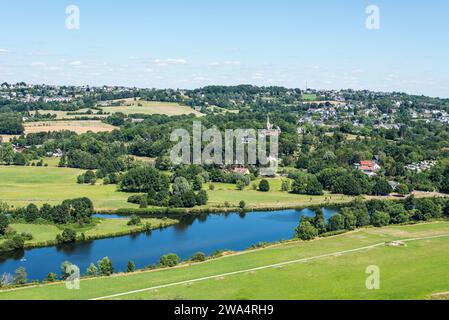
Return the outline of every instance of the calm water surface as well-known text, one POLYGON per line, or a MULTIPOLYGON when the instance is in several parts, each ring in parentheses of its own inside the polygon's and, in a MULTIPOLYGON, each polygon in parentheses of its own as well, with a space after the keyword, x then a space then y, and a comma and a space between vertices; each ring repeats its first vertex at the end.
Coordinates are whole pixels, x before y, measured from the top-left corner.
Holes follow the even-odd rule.
MULTIPOLYGON (((290 239, 294 236, 294 230, 297 226, 301 216, 315 216, 314 211, 307 209, 303 210, 289 210, 240 214, 236 213, 228 214, 213 214, 182 218, 180 224, 161 230, 155 230, 150 234, 142 234, 99 240, 61 248, 54 247, 33 249, 7 256, 0 256, 0 275, 6 272, 13 273, 18 267, 25 267, 27 271, 29 280, 43 280, 51 271, 60 275, 60 266, 65 261, 69 261, 79 267, 83 274, 91 262, 96 262, 106 256, 110 257, 116 271, 122 271, 126 269, 127 262, 132 259, 138 269, 158 262, 161 256, 168 253, 175 253, 185 260, 197 252, 204 252, 207 256, 218 250, 230 250, 237 251, 246 249, 260 242, 272 242, 290 239)), ((337 209, 323 209, 326 220, 336 213, 337 209)), ((110 215, 101 217, 110 218, 124 218, 119 216, 110 215)))

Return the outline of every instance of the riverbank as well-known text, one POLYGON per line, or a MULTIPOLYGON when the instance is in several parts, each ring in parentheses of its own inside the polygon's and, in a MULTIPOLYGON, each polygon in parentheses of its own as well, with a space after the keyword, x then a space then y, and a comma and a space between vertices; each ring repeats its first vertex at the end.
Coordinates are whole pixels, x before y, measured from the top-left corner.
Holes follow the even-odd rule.
POLYGON ((103 298, 108 299, 248 299, 253 300, 270 299, 425 299, 436 293, 448 291, 449 279, 445 276, 449 263, 449 253, 446 249, 449 243, 449 222, 434 222, 403 226, 397 225, 381 228, 367 228, 332 237, 318 239, 310 242, 294 241, 270 246, 266 248, 230 254, 220 258, 200 263, 189 263, 175 268, 151 271, 141 271, 129 274, 118 274, 110 277, 82 279, 80 283, 81 290, 67 290, 63 282, 4 291, 0 291, 0 300, 17 299, 56 299, 78 300, 103 298), (381 269, 382 281, 382 290, 367 290, 365 285, 366 277, 365 269, 371 265, 377 265, 381 269), (385 244, 401 240, 406 246, 394 247, 385 244), (271 286, 276 282, 276 290, 271 286), (406 284, 413 283, 413 288, 406 284))
MULTIPOLYGON (((112 219, 94 218, 92 223, 86 226, 68 225, 59 226, 50 224, 46 225, 36 224, 24 224, 19 223, 10 225, 10 229, 20 234, 25 233, 33 235, 33 239, 25 242, 24 249, 28 249, 57 246, 56 236, 62 233, 65 228, 69 228, 76 231, 78 240, 83 233, 83 239, 77 242, 90 241, 123 236, 140 233, 147 231, 149 226, 154 230, 168 227, 178 223, 178 220, 165 218, 164 219, 146 218, 141 220, 141 224, 134 226, 127 226, 129 219, 125 218, 121 219, 112 219)), ((6 240, 0 240, 1 245, 6 240)))

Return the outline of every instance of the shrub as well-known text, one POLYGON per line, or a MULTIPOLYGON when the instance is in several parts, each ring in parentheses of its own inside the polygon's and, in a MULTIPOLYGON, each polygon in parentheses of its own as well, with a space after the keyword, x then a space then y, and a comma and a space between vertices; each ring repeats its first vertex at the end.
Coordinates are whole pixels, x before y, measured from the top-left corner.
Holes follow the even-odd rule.
POLYGON ((196 196, 196 204, 200 206, 202 205, 206 205, 208 201, 208 196, 206 191, 204 190, 200 190, 196 196))
POLYGON ((243 201, 240 201, 239 205, 240 209, 245 209, 246 205, 245 201, 241 200, 243 201))
POLYGON ((131 273, 135 271, 135 263, 132 261, 128 261, 127 266, 126 272, 129 273, 131 273))
POLYGON ((30 241, 34 239, 32 238, 34 238, 32 234, 30 233, 23 232, 20 236, 26 241, 30 241))
POLYGON ((67 228, 65 229, 64 229, 63 233, 59 235, 57 235, 56 240, 58 244, 63 244, 72 243, 76 242, 76 232, 71 229, 67 228))
POLYGON ((204 253, 200 252, 193 254, 190 260, 196 262, 202 262, 206 260, 206 255, 204 253))
POLYGON ((97 276, 98 274, 98 269, 95 265, 94 263, 91 263, 88 268, 87 267, 86 274, 89 276, 97 276))
POLYGON ((57 275, 54 273, 49 273, 45 279, 44 281, 50 283, 55 282, 57 279, 57 275))
POLYGON ((180 258, 176 254, 170 253, 172 254, 168 254, 161 257, 160 260, 159 264, 164 267, 173 267, 179 264, 180 262, 180 258))
POLYGON ((302 221, 296 230, 296 236, 301 239, 305 241, 313 240, 314 238, 318 236, 318 232, 316 228, 308 221, 302 221))
POLYGON ((130 218, 130 219, 127 224, 129 226, 133 226, 140 225, 141 223, 141 219, 140 217, 136 215, 132 215, 130 218))
POLYGON ((97 262, 99 267, 100 274, 104 276, 109 276, 113 274, 114 272, 113 264, 112 263, 109 259, 108 257, 104 257, 103 259, 97 262))
POLYGON ((270 185, 268 181, 264 179, 260 181, 259 186, 259 191, 262 192, 269 192, 270 190, 270 185))

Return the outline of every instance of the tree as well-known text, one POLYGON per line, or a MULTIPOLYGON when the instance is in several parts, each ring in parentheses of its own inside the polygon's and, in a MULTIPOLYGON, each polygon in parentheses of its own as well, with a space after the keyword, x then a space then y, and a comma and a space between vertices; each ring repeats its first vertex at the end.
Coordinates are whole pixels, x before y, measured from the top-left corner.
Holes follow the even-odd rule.
POLYGON ((109 259, 108 257, 104 257, 103 259, 97 262, 99 269, 101 275, 105 276, 109 276, 113 274, 114 272, 113 264, 112 263, 109 259))
POLYGON ((393 192, 393 190, 389 183, 384 179, 378 179, 374 185, 372 190, 372 194, 378 196, 384 196, 388 195, 393 192))
POLYGON ((131 273, 135 271, 135 263, 132 261, 128 261, 127 266, 126 272, 129 273, 131 273))
POLYGON ((416 204, 417 214, 415 215, 415 219, 420 220, 427 221, 433 218, 440 218, 442 215, 442 211, 438 204, 437 204, 431 199, 426 199, 419 199, 416 204))
POLYGON ((181 195, 181 200, 184 208, 193 208, 197 203, 197 197, 193 191, 194 190, 191 190, 186 192, 181 195))
POLYGON ((98 269, 95 265, 94 263, 91 263, 88 268, 87 267, 86 274, 89 276, 97 276, 98 274, 98 269))
POLYGON ((145 192, 147 193, 151 191, 158 192, 162 190, 169 190, 169 182, 167 176, 162 174, 156 169, 148 166, 138 167, 130 169, 123 177, 120 183, 119 187, 121 191, 128 192, 137 192, 135 193, 145 192))
POLYGON ((13 164, 16 166, 25 166, 27 162, 26 157, 21 153, 15 153, 13 160, 13 164))
POLYGON ((208 203, 208 195, 206 191, 204 190, 200 190, 196 196, 196 204, 200 206, 205 205, 208 203))
POLYGON ((7 165, 9 165, 13 163, 15 154, 14 149, 12 145, 8 143, 8 144, 3 145, 0 149, 1 161, 7 165))
POLYGON ((91 170, 89 170, 84 173, 84 183, 87 184, 91 184, 91 183, 96 181, 96 177, 95 173, 91 170))
POLYGON ((336 214, 329 219, 328 226, 328 230, 331 231, 335 231, 344 230, 345 224, 344 217, 340 214, 336 214))
POLYGON ((302 221, 295 231, 297 237, 305 241, 308 241, 314 239, 318 234, 318 232, 316 228, 308 221, 302 221))
POLYGON ((72 243, 76 242, 76 233, 74 230, 67 228, 59 235, 57 235, 56 239, 57 243, 61 244, 65 244, 72 243))
POLYGON ((268 181, 264 179, 260 181, 259 186, 259 191, 262 192, 269 192, 270 190, 270 185, 268 181))
POLYGON ((409 194, 410 192, 408 186, 404 184, 399 184, 396 189, 396 192, 400 195, 405 196, 409 194))
POLYGON ((388 226, 390 222, 390 217, 388 213, 380 211, 374 211, 371 216, 371 224, 376 227, 381 227, 388 226))
POLYGON ((31 223, 38 219, 40 214, 39 209, 35 204, 29 204, 26 209, 25 212, 25 219, 27 223, 31 223))
POLYGON ((404 204, 404 206, 405 210, 410 211, 414 209, 416 205, 416 200, 414 195, 413 194, 411 195, 405 199, 404 204))
POLYGON ((176 254, 170 253, 172 254, 163 255, 160 259, 160 260, 159 264, 164 267, 173 267, 179 264, 180 262, 180 258, 176 254))
POLYGON ((290 185, 291 187, 290 181, 286 180, 283 180, 281 186, 281 191, 284 192, 289 192, 290 190, 290 185))
POLYGON ((317 229, 319 235, 320 234, 324 233, 327 231, 326 228, 326 222, 325 220, 323 211, 321 209, 317 209, 315 216, 312 222, 314 227, 317 229))
POLYGON ((7 216, 5 214, 1 213, 0 214, 0 235, 4 235, 9 225, 9 220, 7 216))
POLYGON ((192 191, 192 188, 190 184, 185 177, 178 177, 176 178, 175 179, 172 187, 173 189, 173 195, 181 197, 184 194, 190 191, 192 191))
POLYGON ((311 195, 323 195, 323 187, 316 177, 314 176, 310 176, 307 182, 306 193, 306 194, 311 195))

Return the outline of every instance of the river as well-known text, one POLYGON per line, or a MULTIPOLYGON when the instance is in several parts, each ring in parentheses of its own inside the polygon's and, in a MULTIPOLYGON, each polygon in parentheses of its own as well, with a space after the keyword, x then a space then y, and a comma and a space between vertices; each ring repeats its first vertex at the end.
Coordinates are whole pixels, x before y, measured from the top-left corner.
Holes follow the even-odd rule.
MULTIPOLYGON (((225 250, 240 251, 262 242, 273 242, 291 239, 298 224, 301 216, 315 216, 314 210, 306 209, 302 210, 290 210, 259 212, 251 212, 243 215, 238 213, 222 214, 213 214, 197 216, 187 216, 182 218, 179 224, 160 230, 155 230, 150 234, 141 234, 98 240, 62 247, 37 248, 6 255, 0 255, 0 276, 4 273, 13 273, 18 267, 24 267, 28 275, 28 280, 42 280, 51 272, 60 274, 61 264, 66 260, 78 266, 83 275, 91 262, 96 262, 107 255, 113 263, 116 272, 125 270, 128 260, 134 261, 136 268, 140 268, 157 263, 162 255, 169 253, 175 253, 183 259, 187 259, 197 252, 202 252, 209 255, 218 250, 225 250)), ((338 211, 337 209, 323 208, 324 215, 327 220, 338 211)), ((113 215, 104 218, 120 218, 113 215)))

